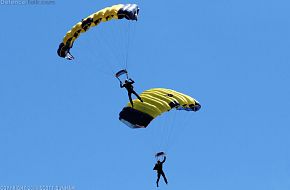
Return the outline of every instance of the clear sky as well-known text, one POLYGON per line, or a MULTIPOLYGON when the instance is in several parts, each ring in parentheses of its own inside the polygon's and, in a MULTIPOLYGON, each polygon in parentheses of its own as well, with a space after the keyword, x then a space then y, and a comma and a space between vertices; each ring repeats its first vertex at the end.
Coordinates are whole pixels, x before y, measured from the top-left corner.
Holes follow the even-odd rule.
POLYGON ((78 190, 98 189, 111 190, 122 189, 131 190, 146 190, 155 188, 156 175, 152 169, 156 160, 153 155, 159 148, 168 152, 168 159, 164 166, 169 182, 168 186, 161 180, 159 189, 214 190, 290 190, 290 110, 290 74, 290 20, 290 2, 286 0, 216 0, 196 1, 192 0, 166 1, 147 1, 123 2, 110 0, 98 1, 66 1, 56 0, 53 5, 9 5, 1 0, 0 11, 1 22, 0 43, 0 185, 72 185, 78 190), (136 81, 135 88, 137 92, 156 87, 171 88, 195 97, 202 104, 202 109, 197 113, 173 112, 158 118, 146 129, 132 130, 118 120, 118 114, 128 101, 126 91, 120 89, 118 81, 112 76, 105 72, 107 56, 97 54, 104 46, 97 41, 98 32, 96 28, 81 36, 72 51, 76 58, 76 62, 69 62, 57 56, 56 51, 64 35, 74 24, 95 11, 118 3, 137 3, 140 8, 140 13, 131 42, 128 64, 130 75, 136 81))

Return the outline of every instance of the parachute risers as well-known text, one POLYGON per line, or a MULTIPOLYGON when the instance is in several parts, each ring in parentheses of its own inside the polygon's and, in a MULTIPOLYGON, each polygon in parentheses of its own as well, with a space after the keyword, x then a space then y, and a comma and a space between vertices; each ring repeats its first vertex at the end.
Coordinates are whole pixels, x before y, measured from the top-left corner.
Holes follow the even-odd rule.
POLYGON ((196 100, 189 96, 176 91, 170 89, 160 88, 154 88, 145 91, 140 94, 140 97, 145 101, 141 102, 137 100, 133 100, 134 104, 134 108, 132 108, 130 103, 127 104, 119 114, 119 120, 131 128, 146 128, 153 119, 162 114, 175 108, 177 110, 193 111, 194 112, 198 111, 202 107, 196 100))

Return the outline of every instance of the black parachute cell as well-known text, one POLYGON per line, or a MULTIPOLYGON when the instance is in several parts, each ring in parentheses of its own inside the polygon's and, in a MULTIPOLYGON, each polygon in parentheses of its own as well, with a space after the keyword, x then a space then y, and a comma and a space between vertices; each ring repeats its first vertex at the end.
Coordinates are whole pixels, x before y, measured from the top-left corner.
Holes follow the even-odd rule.
POLYGON ((119 120, 123 122, 132 128, 144 128, 148 126, 149 124, 154 118, 148 114, 144 113, 130 107, 125 107, 119 114, 119 120), (130 123, 130 125, 127 124, 130 123))

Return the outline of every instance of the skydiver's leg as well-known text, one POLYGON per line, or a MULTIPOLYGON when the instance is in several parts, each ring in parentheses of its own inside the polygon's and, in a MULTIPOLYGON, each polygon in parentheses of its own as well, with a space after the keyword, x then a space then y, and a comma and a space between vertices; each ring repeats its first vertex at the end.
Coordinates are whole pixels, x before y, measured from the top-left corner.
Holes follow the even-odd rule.
POLYGON ((160 186, 158 185, 161 174, 161 173, 158 172, 157 175, 157 182, 156 180, 157 187, 160 186))
POLYGON ((134 94, 142 103, 143 101, 139 95, 134 91, 131 92, 134 94))
POLYGON ((133 109, 134 106, 133 105, 132 96, 131 98, 132 93, 130 92, 128 92, 128 96, 131 104, 133 109))
POLYGON ((163 171, 161 174, 164 179, 165 183, 168 184, 167 178, 166 177, 163 171))

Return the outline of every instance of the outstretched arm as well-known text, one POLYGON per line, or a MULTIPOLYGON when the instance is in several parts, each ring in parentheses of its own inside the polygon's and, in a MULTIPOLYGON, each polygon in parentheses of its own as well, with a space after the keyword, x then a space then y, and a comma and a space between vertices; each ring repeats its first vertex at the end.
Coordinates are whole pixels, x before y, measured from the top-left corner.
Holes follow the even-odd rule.
POLYGON ((160 163, 164 163, 166 160, 166 156, 164 156, 164 158, 162 162, 160 163))
POLYGON ((136 82, 134 80, 130 78, 129 80, 131 81, 131 85, 132 84, 136 82))
POLYGON ((120 82, 120 88, 123 88, 124 87, 121 81, 120 82))

